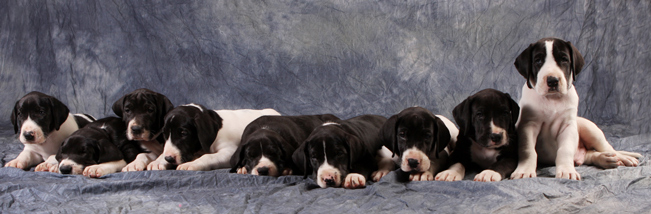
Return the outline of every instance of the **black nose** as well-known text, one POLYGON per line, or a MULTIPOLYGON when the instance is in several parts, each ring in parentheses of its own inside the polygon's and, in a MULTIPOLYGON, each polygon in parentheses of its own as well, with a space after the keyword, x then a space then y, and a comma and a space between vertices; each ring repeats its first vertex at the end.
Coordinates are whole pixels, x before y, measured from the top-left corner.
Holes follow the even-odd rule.
POLYGON ((59 168, 59 169, 62 174, 70 174, 72 170, 72 166, 70 165, 64 165, 59 168))
POLYGON ((131 129, 133 134, 138 134, 142 133, 142 127, 140 126, 132 126, 131 129))
POLYGON ((547 85, 551 88, 557 87, 559 82, 559 79, 555 77, 550 77, 552 76, 548 77, 547 78, 547 85))
POLYGON ((334 186, 335 184, 335 180, 332 178, 328 179, 324 179, 325 182, 327 186, 334 186))
POLYGON ((267 167, 261 167, 257 169, 259 175, 268 175, 269 173, 269 168, 267 167))
POLYGON ((168 163, 174 164, 176 163, 176 159, 174 157, 170 156, 166 156, 165 159, 168 163))
POLYGON ((502 133, 491 133, 489 137, 492 141, 497 143, 501 141, 503 136, 502 133))
POLYGON ((413 168, 417 168, 419 164, 418 160, 411 158, 410 159, 409 157, 408 162, 409 167, 413 168))
POLYGON ((34 132, 32 131, 25 131, 23 135, 26 140, 29 141, 33 141, 35 139, 34 132))

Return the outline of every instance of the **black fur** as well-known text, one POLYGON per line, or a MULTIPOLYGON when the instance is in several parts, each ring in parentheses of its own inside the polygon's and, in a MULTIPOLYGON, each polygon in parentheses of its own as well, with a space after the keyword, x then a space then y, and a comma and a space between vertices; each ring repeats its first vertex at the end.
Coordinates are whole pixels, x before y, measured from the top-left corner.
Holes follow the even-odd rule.
MULTIPOLYGON (((554 41, 553 44, 552 53, 557 64, 565 73, 565 78, 569 81, 572 76, 572 81, 576 80, 575 76, 580 73, 585 62, 583 57, 575 46, 568 41, 556 38, 544 38, 530 45, 515 60, 514 64, 519 73, 527 80, 527 86, 532 89, 537 80, 537 76, 540 69, 545 62, 546 55, 547 55, 545 47, 545 41, 554 41)), ((572 83, 568 82, 568 88, 572 83)))
MULTIPOLYGON (((181 158, 182 162, 188 162, 194 159, 196 153, 201 152, 209 153, 211 146, 215 140, 219 131, 222 126, 222 119, 215 111, 207 109, 203 106, 199 105, 203 110, 203 112, 196 107, 188 106, 180 106, 173 109, 166 114, 164 121, 163 133, 164 139, 168 139, 171 135, 171 143, 178 148, 181 154, 181 158)), ((173 164, 181 164, 179 163, 170 163, 173 164)))
MULTIPOLYGON (((152 140, 155 136, 159 143, 164 143, 161 136, 157 136, 160 132, 163 126, 164 122, 163 118, 174 106, 167 97, 163 95, 145 88, 135 90, 121 97, 113 104, 112 109, 117 116, 122 118, 124 122, 128 124, 131 120, 135 119, 142 129, 150 131, 150 140, 152 140)), ((126 130, 131 132, 133 130, 126 130)))

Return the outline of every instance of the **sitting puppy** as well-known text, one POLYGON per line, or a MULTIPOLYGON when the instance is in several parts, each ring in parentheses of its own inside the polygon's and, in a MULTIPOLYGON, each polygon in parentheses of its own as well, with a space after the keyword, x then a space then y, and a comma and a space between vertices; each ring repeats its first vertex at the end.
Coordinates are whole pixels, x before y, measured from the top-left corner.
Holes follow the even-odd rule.
POLYGON ((454 118, 460 128, 460 134, 454 150, 450 156, 450 168, 437 174, 435 180, 456 181, 463 179, 466 168, 471 168, 483 170, 473 180, 486 182, 499 181, 508 176, 514 171, 517 165, 517 136, 515 126, 520 110, 519 106, 508 94, 492 89, 485 89, 469 97, 454 108, 453 113, 454 118))
POLYGON ((61 174, 82 174, 89 177, 100 177, 110 173, 118 172, 129 162, 134 160, 141 150, 137 142, 131 142, 127 140, 125 133, 127 129, 122 119, 115 117, 109 117, 95 121, 76 131, 64 141, 55 158, 59 163, 58 169, 61 174))
POLYGON ((573 83, 576 77, 580 72, 584 64, 584 59, 576 47, 569 42, 555 38, 543 38, 525 49, 517 58, 514 64, 519 73, 525 78, 525 83, 522 89, 522 97, 519 102, 521 109, 519 120, 516 126, 519 139, 519 162, 517 168, 512 174, 512 178, 536 177, 537 163, 556 165, 556 178, 580 180, 580 176, 574 166, 584 163, 594 164, 604 168, 612 168, 620 165, 637 166, 639 154, 626 152, 615 151, 610 144, 606 141, 602 131, 595 125, 586 119, 577 116, 579 98, 573 83))
POLYGON ((341 120, 337 117, 330 114, 323 115, 287 116, 263 116, 255 120, 248 125, 244 131, 240 145, 230 160, 233 167, 231 171, 240 174, 266 175, 271 176, 289 175, 293 172, 299 172, 292 159, 292 155, 299 146, 310 134, 315 128, 326 122, 331 122, 341 120))
MULTIPOLYGON (((328 122, 317 128, 313 131, 307 139, 295 152, 293 156, 294 161, 298 166, 303 165, 304 176, 316 175, 315 179, 320 188, 333 187, 356 188, 365 187, 367 179, 373 171, 378 168, 378 162, 388 159, 390 163, 390 156, 382 157, 382 145, 378 135, 380 127, 387 120, 384 117, 375 115, 364 115, 338 122, 328 122)), ((383 169, 389 171, 394 168, 383 169)))
POLYGON ((177 165, 176 170, 211 170, 221 168, 231 168, 230 161, 231 157, 238 147, 244 130, 249 123, 261 116, 268 115, 281 115, 273 109, 253 110, 248 109, 238 110, 210 110, 201 105, 195 104, 189 104, 173 108, 165 117, 165 121, 163 129, 163 135, 166 140, 163 153, 154 161, 147 166, 147 170, 164 170, 170 166, 177 165))
POLYGON ((158 135, 161 131, 163 126, 165 114, 171 110, 174 106, 167 97, 163 95, 148 89, 142 88, 127 94, 120 98, 113 104, 112 109, 117 116, 122 118, 127 127, 126 132, 127 139, 133 141, 138 141, 143 148, 143 152, 139 154, 135 159, 122 169, 123 172, 130 171, 141 171, 145 169, 149 163, 158 157, 162 152, 164 142, 162 136, 158 135))
POLYGON ((457 138, 459 132, 455 125, 448 119, 440 115, 434 115, 427 109, 420 107, 411 107, 403 110, 399 113, 390 117, 381 130, 381 135, 385 146, 389 148, 393 153, 399 157, 396 161, 402 171, 410 174, 409 179, 413 181, 429 181, 433 180, 435 174, 447 166, 447 160, 450 150, 454 149, 457 138))
POLYGON ((76 130, 95 120, 92 116, 84 114, 70 114, 69 108, 57 99, 39 92, 34 91, 27 94, 15 103, 11 116, 11 122, 13 125, 15 133, 19 134, 19 139, 25 146, 22 152, 13 160, 8 162, 5 166, 23 169, 28 169, 37 164, 35 171, 56 171, 57 164, 55 156, 62 142, 76 130))

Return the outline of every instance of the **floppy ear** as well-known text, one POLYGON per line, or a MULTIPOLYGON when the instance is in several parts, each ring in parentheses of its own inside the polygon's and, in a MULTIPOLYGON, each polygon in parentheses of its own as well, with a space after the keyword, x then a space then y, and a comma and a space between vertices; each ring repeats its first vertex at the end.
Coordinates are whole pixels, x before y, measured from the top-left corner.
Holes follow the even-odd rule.
MULTIPOLYGON (((155 118, 160 118, 156 120, 159 120, 163 118, 164 118, 167 113, 174 108, 174 107, 170 100, 165 96, 161 94, 156 94, 155 97, 157 109, 157 117, 155 118)), ((160 129, 160 127, 155 127, 155 129, 160 129)), ((163 124, 161 123, 157 123, 161 125, 163 124)))
POLYGON ((571 59, 570 67, 572 75, 573 81, 577 80, 576 79, 576 75, 577 75, 581 72, 582 68, 584 65, 584 59, 580 52, 578 50, 571 42, 567 41, 568 47, 569 45, 568 49, 570 53, 570 61, 571 59))
POLYGON ((50 109, 53 120, 51 124, 50 125, 49 130, 59 130, 60 126, 66 121, 69 115, 69 110, 66 105, 61 102, 57 99, 53 97, 49 97, 50 109))
POLYGON ((364 156, 365 150, 365 148, 359 138, 353 135, 349 134, 347 134, 345 138, 346 139, 344 145, 346 146, 349 153, 349 157, 348 168, 352 171, 353 164, 356 163, 361 156, 364 156))
POLYGON ((239 168, 243 166, 242 164, 244 155, 243 156, 243 152, 247 149, 244 148, 249 144, 241 144, 237 149, 230 159, 230 163, 232 167, 230 171, 230 173, 233 173, 237 171, 237 168, 239 168))
POLYGON ((117 146, 108 140, 106 139, 102 139, 96 142, 98 143, 93 145, 98 148, 97 149, 97 160, 96 158, 97 163, 102 163, 114 161, 124 159, 124 158, 121 152, 117 146))
POLYGON ((469 137, 474 138, 474 136, 469 136, 470 135, 474 135, 474 131, 472 127, 472 113, 470 107, 471 109, 472 100, 470 95, 468 98, 467 98, 459 104, 453 109, 453 117, 455 121, 461 130, 462 134, 469 137))
POLYGON ((124 95, 116 101, 114 103, 112 106, 112 109, 115 114, 119 117, 122 118, 123 116, 123 107, 125 98, 130 94, 126 94, 124 95))
POLYGON ((14 128, 15 134, 17 134, 20 128, 19 126, 18 128, 18 106, 20 101, 21 100, 17 101, 12 111, 11 116, 11 122, 14 128))
POLYGON ((532 50, 534 46, 534 42, 528 46, 516 59, 514 63, 515 66, 519 73, 524 77, 525 77, 527 85, 529 88, 533 88, 533 87, 530 82, 530 79, 533 71, 532 64, 532 50))
POLYGON ((397 131, 397 123, 398 117, 397 115, 393 115, 384 123, 380 130, 380 139, 382 139, 383 143, 384 146, 388 148, 392 151, 392 157, 394 157, 396 153, 401 154, 398 150, 396 135, 397 131))
POLYGON ((295 143, 289 143, 283 136, 277 135, 278 136, 274 136, 272 142, 274 142, 279 148, 282 153, 282 156, 283 160, 287 162, 287 161, 291 162, 293 153, 290 151, 295 151, 296 149, 293 145, 297 144, 295 143))
POLYGON ((431 143, 434 147, 434 151, 437 153, 435 155, 438 160, 439 157, 439 153, 444 150, 449 143, 451 139, 451 136, 448 129, 444 123, 440 118, 436 117, 435 118, 437 131, 436 142, 431 143))
POLYGON ((203 113, 196 115, 194 119, 197 130, 197 132, 202 149, 206 152, 210 152, 210 148, 216 138, 218 132, 222 125, 222 120, 216 112, 211 110, 206 109, 203 113))
POLYGON ((292 156, 295 165, 298 166, 303 165, 303 172, 304 178, 307 178, 312 172, 310 161, 309 148, 308 141, 305 141, 298 147, 292 156))
POLYGON ((520 108, 518 103, 507 93, 505 93, 507 99, 509 103, 509 107, 511 115, 511 123, 508 125, 514 130, 508 130, 511 132, 515 131, 515 125, 518 120, 520 112, 520 108))

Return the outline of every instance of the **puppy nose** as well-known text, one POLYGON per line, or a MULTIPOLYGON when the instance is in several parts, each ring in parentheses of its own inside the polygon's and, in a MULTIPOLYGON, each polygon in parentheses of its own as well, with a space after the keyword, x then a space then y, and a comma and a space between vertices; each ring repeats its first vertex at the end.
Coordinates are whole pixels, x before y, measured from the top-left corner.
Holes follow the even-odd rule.
POLYGON ((324 181, 327 186, 333 186, 335 185, 335 181, 334 178, 325 178, 324 181))
POLYGON ((413 168, 417 168, 419 164, 418 160, 411 158, 410 159, 409 157, 408 162, 409 167, 413 168))
POLYGON ((269 168, 267 167, 261 167, 257 169, 259 175, 268 175, 269 173, 269 168))
POLYGON ((140 126, 132 126, 131 129, 133 134, 138 134, 142 133, 142 127, 140 126))
POLYGON ((168 163, 174 164, 176 163, 176 159, 174 157, 170 156, 166 156, 165 159, 168 163))
POLYGON ((491 133, 489 137, 493 142, 497 142, 496 143, 501 141, 503 136, 502 133, 493 133, 492 134, 491 133))
POLYGON ((24 138, 29 141, 33 141, 35 139, 34 132, 32 131, 27 131, 23 133, 24 138))
POLYGON ((559 79, 556 77, 549 76, 551 77, 547 77, 547 84, 548 86, 554 88, 552 87, 557 87, 559 82, 559 79))
POLYGON ((72 170, 72 166, 70 165, 64 165, 59 168, 59 169, 62 174, 70 174, 72 170))

